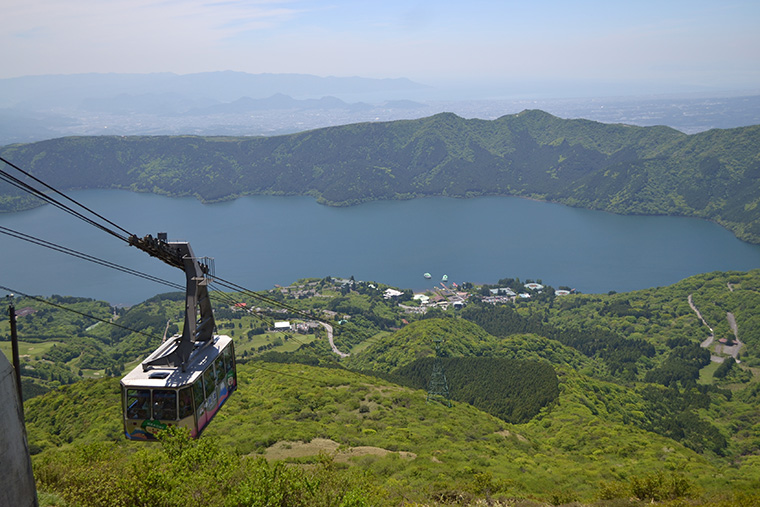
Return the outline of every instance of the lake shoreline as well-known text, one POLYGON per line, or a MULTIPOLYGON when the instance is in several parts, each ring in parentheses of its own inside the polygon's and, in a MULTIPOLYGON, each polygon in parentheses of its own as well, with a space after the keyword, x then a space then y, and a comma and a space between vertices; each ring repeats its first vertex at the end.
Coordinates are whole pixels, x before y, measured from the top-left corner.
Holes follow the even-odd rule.
MULTIPOLYGON (((745 271, 760 267, 760 247, 739 241, 730 232, 707 220, 682 217, 617 215, 528 198, 486 196, 476 199, 430 197, 405 200, 374 201, 348 208, 322 206, 309 196, 249 196, 207 205, 187 196, 179 198, 120 190, 82 190, 71 192, 71 197, 139 236, 167 231, 170 239, 189 240, 196 255, 214 257, 217 275, 252 290, 265 290, 303 278, 333 276, 380 282, 398 288, 429 290, 445 274, 456 283, 495 284, 500 278, 541 279, 551 286, 570 286, 584 293, 622 292, 672 284, 686 277, 710 271, 745 271), (428 282, 421 276, 427 271, 434 276, 428 282)), ((4 264, 0 266, 0 277, 5 285, 30 294, 61 294, 94 298, 128 306, 170 289, 15 239, 3 239, 4 264)), ((182 273, 49 205, 18 213, 0 215, 0 225, 179 284, 184 281, 182 273)))
MULTIPOLYGON (((573 208, 608 213, 617 216, 666 217, 677 217, 699 219, 715 224, 732 233, 738 240, 751 245, 760 245, 760 239, 751 242, 750 238, 740 236, 729 224, 710 218, 693 214, 644 213, 632 212, 622 213, 600 208, 578 205, 562 200, 543 199, 538 197, 512 194, 484 193, 468 196, 432 195, 419 195, 389 199, 367 198, 344 204, 326 200, 312 192, 300 193, 266 192, 255 193, 233 194, 216 199, 208 200, 197 194, 175 194, 136 190, 128 188, 74 188, 65 191, 85 191, 116 190, 142 194, 156 195, 173 199, 182 198, 192 198, 204 205, 211 205, 228 202, 232 202, 242 198, 263 196, 276 197, 311 197, 319 205, 334 208, 350 208, 373 202, 391 202, 433 198, 449 198, 459 200, 465 200, 492 197, 518 198, 534 202, 556 204, 573 208)), ((38 204, 16 209, 6 209, 0 206, 0 215, 22 212, 37 208, 48 204, 39 200, 38 204)))

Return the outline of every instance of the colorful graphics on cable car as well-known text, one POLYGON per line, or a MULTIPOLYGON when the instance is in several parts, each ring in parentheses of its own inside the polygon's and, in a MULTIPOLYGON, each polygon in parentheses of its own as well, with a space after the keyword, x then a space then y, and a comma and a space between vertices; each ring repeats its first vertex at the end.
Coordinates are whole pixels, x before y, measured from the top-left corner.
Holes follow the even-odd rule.
POLYGON ((236 369, 233 342, 228 336, 215 336, 212 343, 193 352, 190 364, 184 373, 177 368, 154 368, 144 372, 140 364, 121 381, 125 437, 135 440, 154 440, 158 432, 170 426, 187 427, 193 437, 197 437, 237 387, 236 369))

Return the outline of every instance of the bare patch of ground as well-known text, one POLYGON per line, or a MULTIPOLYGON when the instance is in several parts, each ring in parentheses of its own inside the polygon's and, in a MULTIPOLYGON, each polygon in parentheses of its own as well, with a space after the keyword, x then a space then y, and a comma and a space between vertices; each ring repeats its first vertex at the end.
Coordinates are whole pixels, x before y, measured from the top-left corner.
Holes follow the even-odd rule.
MULTIPOLYGON (((275 444, 266 449, 264 454, 267 459, 272 460, 283 460, 291 458, 302 458, 312 456, 316 456, 321 453, 329 455, 337 462, 347 462, 356 457, 371 455, 381 457, 393 452, 389 450, 377 447, 367 446, 359 446, 340 450, 340 443, 329 439, 317 438, 307 443, 301 442, 283 441, 275 444)), ((409 459, 413 459, 417 457, 415 453, 404 451, 397 452, 401 458, 409 459)))
MULTIPOLYGON (((496 433, 507 438, 512 436, 514 434, 508 430, 497 431, 496 433)), ((514 436, 521 442, 525 442, 529 441, 526 438, 519 434, 515 433, 514 436)))
POLYGON ((274 460, 281 460, 289 458, 299 458, 318 455, 320 452, 331 455, 337 451, 340 446, 339 443, 329 439, 316 438, 307 443, 302 442, 284 441, 278 442, 267 448, 264 454, 267 459, 274 460))

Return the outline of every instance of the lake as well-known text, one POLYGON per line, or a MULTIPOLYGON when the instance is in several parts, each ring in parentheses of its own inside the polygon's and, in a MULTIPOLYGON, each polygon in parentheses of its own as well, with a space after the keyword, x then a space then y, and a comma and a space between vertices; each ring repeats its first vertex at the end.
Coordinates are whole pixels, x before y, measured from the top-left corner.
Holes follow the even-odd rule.
MULTIPOLYGON (((346 208, 320 206, 310 197, 247 197, 207 206, 192 198, 175 198, 110 190, 72 191, 68 195, 138 236, 166 231, 170 240, 189 240, 196 255, 214 257, 217 276, 256 291, 292 283, 302 277, 351 277, 419 290, 434 286, 445 273, 451 282, 495 283, 501 278, 539 279, 552 286, 569 286, 587 293, 621 292, 671 284, 692 275, 717 270, 747 270, 760 267, 760 246, 745 244, 721 227, 705 220, 677 217, 622 216, 509 197, 486 197, 470 199, 435 198, 374 202, 346 208), (424 272, 432 273, 432 280, 423 279, 424 272)), ((106 300, 113 304, 132 305, 171 288, 0 234, 0 285, 33 295, 73 295, 106 300)), ((0 225, 137 270, 184 285, 182 272, 49 205, 20 213, 0 214, 0 225)))

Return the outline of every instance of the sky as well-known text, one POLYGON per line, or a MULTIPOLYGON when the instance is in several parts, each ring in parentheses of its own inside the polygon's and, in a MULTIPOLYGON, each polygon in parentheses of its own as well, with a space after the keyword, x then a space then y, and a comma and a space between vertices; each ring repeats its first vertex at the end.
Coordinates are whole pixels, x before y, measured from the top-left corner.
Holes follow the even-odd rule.
POLYGON ((505 85, 538 90, 569 86, 616 90, 669 91, 760 90, 760 3, 756 0, 701 0, 571 1, 549 0, 520 1, 444 0, 431 1, 359 0, 4 0, 0 78, 47 74, 172 72, 179 74, 227 70, 255 73, 298 73, 322 76, 404 77, 429 85, 496 87, 505 85))

